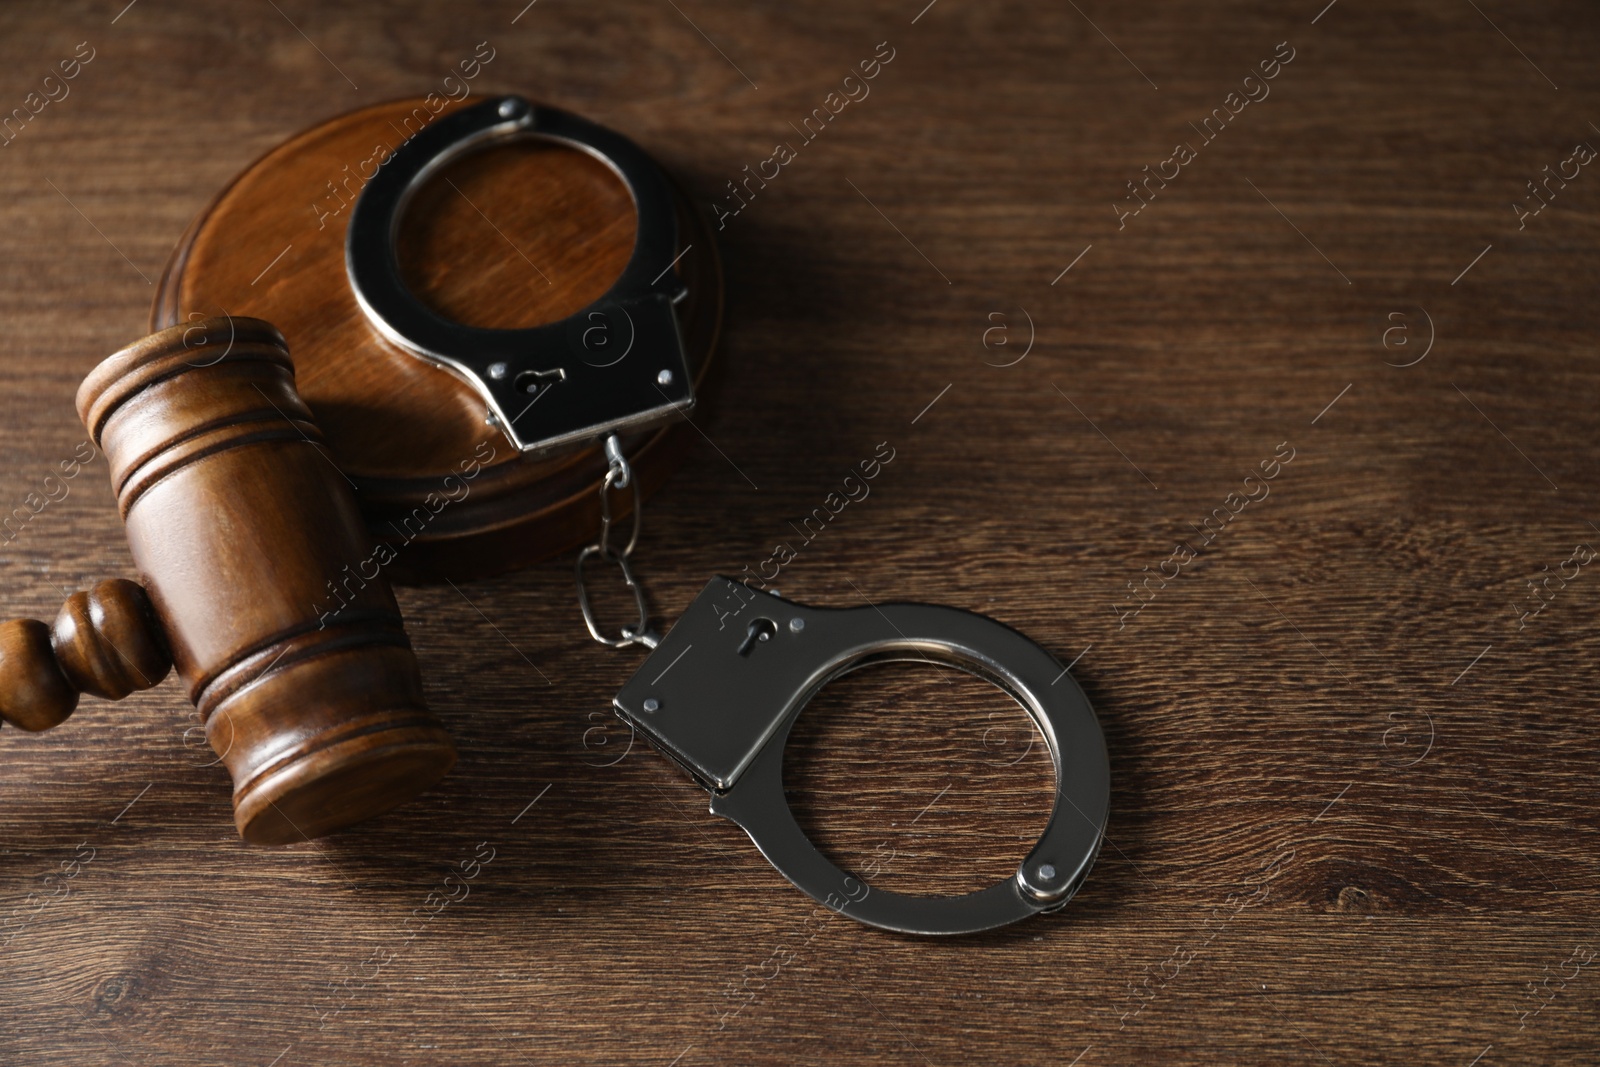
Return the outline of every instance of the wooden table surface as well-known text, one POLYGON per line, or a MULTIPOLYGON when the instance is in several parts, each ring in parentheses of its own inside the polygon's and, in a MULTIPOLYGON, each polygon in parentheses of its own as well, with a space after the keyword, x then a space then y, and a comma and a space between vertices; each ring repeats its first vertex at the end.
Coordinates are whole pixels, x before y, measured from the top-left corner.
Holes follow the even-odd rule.
MULTIPOLYGON (((818 606, 919 599, 980 610, 1023 630, 1072 666, 1103 721, 1114 771, 1110 837, 1087 885, 1065 910, 989 935, 939 941, 889 935, 834 916, 787 885, 690 782, 610 719, 609 698, 639 662, 583 635, 566 558, 500 579, 399 592, 435 710, 459 741, 459 768, 421 801, 352 832, 279 851, 244 847, 231 829, 228 787, 173 682, 116 705, 91 700, 53 733, 0 732, 0 1064, 86 1064, 1327 1063, 1593 1063, 1600 1045, 1600 819, 1594 810, 1599 599, 1595 485, 1600 177, 1583 166, 1600 144, 1600 13, 1579 2, 991 3, 957 0, 754 6, 698 0, 629 5, 200 3, 113 0, 0 10, 0 113, 23 106, 61 59, 93 57, 0 151, 1 511, 12 513, 83 440, 71 397, 95 362, 142 333, 156 277, 187 222, 234 173, 290 134, 360 104, 430 91, 483 41, 495 52, 474 92, 521 91, 621 129, 658 155, 707 208, 786 141, 794 155, 718 233, 730 280, 720 380, 689 461, 650 504, 637 566, 666 622, 717 572, 756 571, 781 542, 798 548, 774 585, 818 606), (807 545, 793 527, 880 450, 893 461, 807 545), (800 122, 853 84, 857 95, 809 142, 800 122), (437 911, 445 875, 466 868, 471 892, 437 911), (891 57, 865 85, 843 79, 876 53, 891 57)), ((996 690, 933 670, 882 668, 847 678, 809 708, 789 749, 792 801, 825 849, 902 892, 958 893, 1007 876, 1044 824, 1051 769, 1023 714, 996 690)), ((64 592, 131 569, 100 458, 0 542, 7 614, 52 618, 64 592)))

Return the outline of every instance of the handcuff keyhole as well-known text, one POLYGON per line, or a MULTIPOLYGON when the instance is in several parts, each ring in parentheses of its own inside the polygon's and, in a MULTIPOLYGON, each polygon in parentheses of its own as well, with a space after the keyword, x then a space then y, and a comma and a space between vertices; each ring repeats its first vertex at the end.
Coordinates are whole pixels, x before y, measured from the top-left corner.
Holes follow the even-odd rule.
POLYGON ((746 637, 738 649, 738 655, 747 658, 757 643, 769 641, 777 631, 776 623, 771 619, 763 617, 754 620, 749 624, 746 637))
POLYGON ((519 374, 514 381, 514 386, 520 392, 534 397, 566 379, 566 368, 558 367, 553 369, 541 371, 525 371, 519 374))

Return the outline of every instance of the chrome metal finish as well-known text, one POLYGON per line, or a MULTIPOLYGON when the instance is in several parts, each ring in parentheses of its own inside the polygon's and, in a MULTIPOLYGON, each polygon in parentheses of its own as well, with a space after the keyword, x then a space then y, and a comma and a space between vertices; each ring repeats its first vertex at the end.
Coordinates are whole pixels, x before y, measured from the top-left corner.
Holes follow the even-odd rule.
POLYGON ((659 642, 659 636, 649 629, 648 607, 644 592, 634 576, 628 560, 637 544, 641 529, 642 513, 642 490, 622 452, 619 439, 612 434, 605 440, 604 449, 610 464, 599 490, 601 515, 601 527, 598 540, 581 550, 576 561, 577 587, 580 609, 591 636, 598 642, 614 648, 637 644, 654 649, 659 642), (623 626, 616 638, 606 636, 597 623, 588 596, 584 565, 589 558, 596 555, 616 564, 635 600, 639 616, 637 626, 623 626), (632 513, 633 519, 631 533, 627 542, 619 551, 609 543, 613 522, 610 499, 610 489, 627 487, 631 481, 633 489, 632 513))
POLYGON ((693 409, 692 381, 673 306, 688 291, 671 268, 677 254, 677 210, 668 180, 646 154, 623 136, 556 108, 534 108, 519 97, 506 97, 463 108, 433 122, 404 143, 365 186, 352 212, 346 240, 346 272, 359 305, 376 328, 398 347, 452 370, 479 393, 511 442, 525 453, 539 453, 588 442, 610 434, 643 430, 693 409), (508 330, 473 327, 445 319, 412 294, 403 281, 395 252, 399 223, 412 196, 432 175, 465 153, 520 138, 546 138, 586 152, 608 165, 629 189, 637 214, 636 242, 622 274, 603 296, 566 319, 532 328, 508 330))
POLYGON ((636 644, 654 649, 660 641, 659 636, 649 629, 648 607, 643 590, 633 573, 627 557, 610 548, 603 549, 597 544, 591 544, 580 551, 576 563, 577 587, 580 610, 589 633, 595 641, 612 648, 621 648, 636 644), (617 637, 609 637, 601 630, 593 612, 587 589, 584 567, 585 562, 594 554, 616 564, 620 570, 624 581, 634 598, 639 613, 636 625, 622 627, 617 637))
POLYGON ((604 450, 610 470, 617 473, 615 484, 617 488, 626 488, 631 478, 631 467, 622 451, 620 439, 613 433, 607 437, 604 443, 604 450))
POLYGON ((1056 659, 1027 637, 989 618, 953 608, 921 604, 891 604, 845 609, 809 608, 719 577, 707 586, 613 701, 618 714, 712 793, 710 810, 739 824, 778 871, 807 894, 843 915, 889 930, 922 934, 960 934, 988 929, 1063 906, 1084 881, 1099 851, 1109 810, 1109 764, 1101 729, 1084 693, 1056 659), (782 772, 784 746, 800 710, 828 682, 865 664, 887 660, 933 661, 957 667, 1001 687, 1026 709, 1045 739, 1056 773, 1055 804, 1047 827, 1014 876, 986 890, 951 898, 912 897, 875 888, 829 862, 806 838, 784 799, 782 772))

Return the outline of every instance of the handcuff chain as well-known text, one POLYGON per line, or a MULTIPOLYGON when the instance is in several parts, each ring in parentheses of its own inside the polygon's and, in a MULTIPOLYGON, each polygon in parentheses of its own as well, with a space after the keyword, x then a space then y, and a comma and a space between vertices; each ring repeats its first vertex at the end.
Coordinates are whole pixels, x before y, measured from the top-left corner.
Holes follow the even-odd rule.
POLYGON ((660 638, 649 629, 648 608, 643 590, 632 573, 629 559, 639 539, 642 515, 642 491, 639 481, 621 450, 617 435, 606 438, 605 447, 609 468, 599 488, 601 519, 599 539, 581 550, 576 560, 576 575, 579 604, 586 626, 594 640, 609 647, 620 648, 635 644, 654 649, 660 638), (617 564, 628 587, 633 593, 639 616, 637 626, 623 626, 618 637, 608 637, 600 629, 591 606, 586 585, 584 564, 593 554, 617 564), (631 536, 620 551, 611 545, 610 538, 613 521, 609 494, 613 488, 626 489, 631 485, 633 491, 631 536))

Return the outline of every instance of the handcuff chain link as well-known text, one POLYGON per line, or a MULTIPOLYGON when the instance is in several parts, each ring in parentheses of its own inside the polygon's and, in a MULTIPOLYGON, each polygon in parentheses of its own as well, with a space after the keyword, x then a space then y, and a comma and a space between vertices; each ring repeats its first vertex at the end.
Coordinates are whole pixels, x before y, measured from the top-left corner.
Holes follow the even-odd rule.
POLYGON ((575 563, 579 605, 587 628, 595 641, 612 648, 621 648, 636 644, 653 649, 659 642, 659 637, 649 629, 648 607, 643 590, 632 572, 629 559, 639 539, 642 516, 642 490, 639 481, 621 450, 619 439, 613 434, 606 439, 604 447, 610 466, 599 488, 601 522, 599 539, 581 550, 575 563), (632 593, 638 610, 638 625, 621 627, 618 637, 609 637, 599 627, 591 605, 586 585, 584 564, 594 554, 615 563, 621 571, 625 583, 632 593), (633 491, 631 535, 620 551, 610 543, 613 522, 610 493, 613 488, 625 489, 631 486, 633 491))

